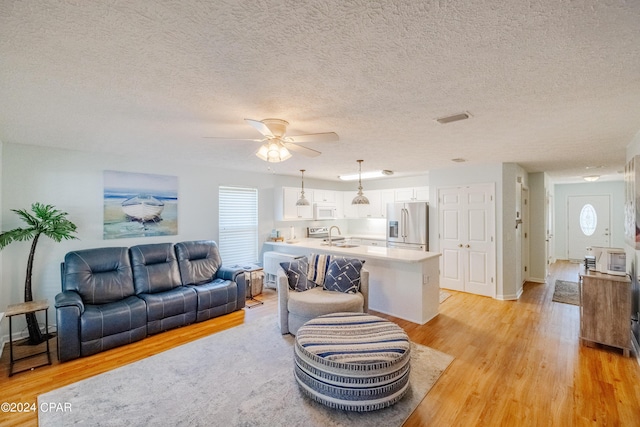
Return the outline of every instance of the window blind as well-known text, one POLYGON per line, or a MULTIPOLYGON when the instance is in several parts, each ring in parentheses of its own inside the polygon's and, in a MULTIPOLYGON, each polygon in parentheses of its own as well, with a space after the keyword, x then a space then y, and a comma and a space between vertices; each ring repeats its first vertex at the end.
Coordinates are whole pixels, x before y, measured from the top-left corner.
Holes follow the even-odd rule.
POLYGON ((227 265, 254 263, 258 261, 258 190, 254 188, 231 187, 219 186, 219 247, 223 263, 227 265))

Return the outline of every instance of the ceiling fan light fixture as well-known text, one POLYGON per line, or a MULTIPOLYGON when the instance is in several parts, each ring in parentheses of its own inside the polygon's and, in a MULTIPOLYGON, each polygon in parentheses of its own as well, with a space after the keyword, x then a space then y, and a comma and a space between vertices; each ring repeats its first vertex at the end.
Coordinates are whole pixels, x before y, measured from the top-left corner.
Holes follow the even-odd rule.
POLYGON ((292 157, 291 153, 288 150, 283 144, 278 141, 272 140, 262 145, 258 151, 256 152, 256 156, 265 161, 275 163, 284 161, 292 157))
POLYGON ((306 206, 310 205, 310 202, 306 198, 304 194, 304 174, 305 170, 303 169, 304 170, 300 170, 302 179, 301 182, 301 190, 300 197, 296 202, 296 206, 306 206))
POLYGON ((361 180, 361 176, 362 174, 361 169, 361 165, 363 161, 364 160, 356 160, 359 164, 359 183, 357 196, 352 200, 352 205, 369 205, 370 203, 367 197, 363 195, 361 180))

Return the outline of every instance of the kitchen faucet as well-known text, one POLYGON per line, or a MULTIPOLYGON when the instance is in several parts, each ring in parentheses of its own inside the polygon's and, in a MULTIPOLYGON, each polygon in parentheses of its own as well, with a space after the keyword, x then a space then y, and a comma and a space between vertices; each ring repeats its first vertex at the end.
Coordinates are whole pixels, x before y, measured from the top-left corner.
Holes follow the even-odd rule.
POLYGON ((334 245, 332 243, 332 229, 335 228, 337 229, 339 235, 341 235, 341 231, 340 231, 339 227, 334 225, 335 226, 331 226, 328 231, 328 245, 330 246, 334 245))

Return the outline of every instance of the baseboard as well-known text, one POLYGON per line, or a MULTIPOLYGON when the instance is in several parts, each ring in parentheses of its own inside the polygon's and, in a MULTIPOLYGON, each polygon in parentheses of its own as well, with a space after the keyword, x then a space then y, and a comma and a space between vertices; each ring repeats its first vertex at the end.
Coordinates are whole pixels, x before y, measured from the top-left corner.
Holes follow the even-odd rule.
MULTIPOLYGON (((9 343, 9 335, 8 333, 0 337, 0 357, 2 356, 5 345, 9 343)), ((14 346, 17 341, 22 340, 29 336, 23 336, 24 329, 20 331, 17 331, 12 334, 13 338, 14 346)), ((50 334, 57 333, 57 327, 54 325, 50 325, 48 333, 50 334)), ((41 324, 41 331, 43 334, 45 333, 44 328, 44 324, 41 324)), ((52 351, 56 351, 53 348, 52 351)))
POLYGON ((542 283, 546 283, 546 280, 543 278, 533 278, 531 277, 526 281, 530 282, 544 284, 542 283))

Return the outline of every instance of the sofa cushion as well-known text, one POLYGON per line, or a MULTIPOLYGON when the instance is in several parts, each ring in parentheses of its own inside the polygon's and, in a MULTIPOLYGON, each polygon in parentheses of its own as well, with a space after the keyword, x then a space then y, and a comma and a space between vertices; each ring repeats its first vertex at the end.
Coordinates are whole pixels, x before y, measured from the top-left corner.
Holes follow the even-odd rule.
POLYGON ((128 247, 108 247, 102 248, 80 250, 67 253, 63 264, 62 290, 72 290, 78 292, 85 304, 104 304, 119 301, 135 294, 132 272, 129 256, 128 247))
POLYGON ((147 321, 146 305, 143 300, 135 296, 131 296, 120 301, 97 305, 85 305, 85 310, 83 314, 80 318, 80 341, 83 342, 99 339, 112 335, 142 327, 146 327, 147 321))
POLYGON ((133 246, 129 249, 133 271, 134 285, 136 294, 165 292, 172 289, 181 286, 180 275, 178 268, 178 264, 173 247, 172 243, 161 243, 159 244, 150 244, 133 246))
POLYGON ((364 296, 360 293, 350 294, 352 293, 332 292, 324 291, 322 287, 318 286, 305 292, 290 292, 288 298, 287 307, 289 313, 308 318, 316 317, 320 315, 338 312, 362 312, 364 305, 364 296))
POLYGON ((185 242, 176 243, 175 250, 178 262, 181 279, 183 285, 198 285, 210 283, 215 279, 218 271, 222 263, 217 244, 213 241, 189 241, 185 242))
POLYGON ((348 293, 354 293, 358 292, 360 284, 360 274, 362 267, 364 261, 356 259, 340 257, 333 257, 333 258, 327 270, 324 283, 324 289, 331 291, 334 291, 348 293))
POLYGON ((309 258, 308 265, 308 273, 307 275, 308 279, 320 286, 324 285, 325 275, 332 258, 332 256, 327 254, 312 254, 309 258))
POLYGON ((307 257, 302 257, 302 258, 290 261, 279 263, 287 276, 289 287, 292 290, 300 292, 306 291, 315 287, 316 287, 316 283, 308 279, 307 274, 308 266, 307 257))
POLYGON ((189 312, 193 312, 193 316, 194 320, 197 307, 197 295, 194 289, 190 287, 181 287, 166 291, 150 294, 141 294, 137 296, 146 302, 147 316, 147 321, 150 322, 189 312))

